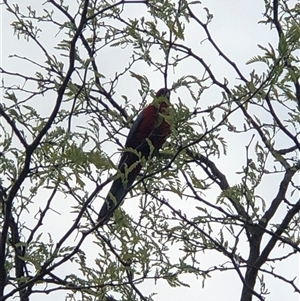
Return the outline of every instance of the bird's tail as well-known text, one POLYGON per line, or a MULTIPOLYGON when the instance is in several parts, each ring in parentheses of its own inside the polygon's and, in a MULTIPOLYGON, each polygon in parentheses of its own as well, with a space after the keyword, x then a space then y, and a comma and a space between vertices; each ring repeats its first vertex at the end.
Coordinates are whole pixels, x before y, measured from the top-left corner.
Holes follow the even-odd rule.
POLYGON ((102 225, 106 224, 112 216, 114 212, 122 202, 122 201, 132 186, 135 179, 137 175, 136 173, 129 173, 127 180, 128 181, 122 181, 122 178, 120 177, 114 181, 99 214, 98 218, 98 222, 102 225))

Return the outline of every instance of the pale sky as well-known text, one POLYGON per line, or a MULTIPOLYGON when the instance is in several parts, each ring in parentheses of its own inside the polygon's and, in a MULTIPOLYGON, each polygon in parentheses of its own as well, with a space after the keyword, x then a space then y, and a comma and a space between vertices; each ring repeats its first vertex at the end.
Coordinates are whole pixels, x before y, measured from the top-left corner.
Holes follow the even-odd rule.
MULTIPOLYGON (((255 64, 246 65, 247 61, 257 54, 262 54, 257 44, 267 46, 269 42, 276 48, 277 34, 269 25, 257 24, 263 19, 264 5, 264 0, 238 0, 216 1, 203 0, 193 12, 200 17, 205 16, 203 8, 207 6, 214 17, 213 21, 209 26, 210 32, 214 40, 225 54, 236 63, 246 78, 254 68, 258 73, 265 71, 263 64, 255 64)), ((202 289, 202 280, 188 275, 179 278, 189 284, 191 288, 172 288, 162 281, 155 285, 153 281, 147 281, 139 287, 147 295, 154 291, 157 295, 152 298, 156 301, 177 300, 239 300, 241 292, 241 282, 234 271, 214 272, 211 278, 206 280, 202 289)), ((11 17, 1 5, 2 20, 1 29, 2 36, 1 65, 5 70, 34 75, 31 65, 19 59, 9 58, 10 54, 34 59, 42 64, 45 60, 42 53, 22 38, 18 40, 9 25, 12 21, 11 17)), ((187 25, 184 44, 190 47, 210 65, 212 70, 218 75, 220 80, 227 78, 231 87, 239 82, 235 71, 216 53, 205 39, 205 34, 193 21, 187 25)), ((245 145, 250 142, 251 134, 239 136, 237 141, 236 135, 227 133, 228 153, 226 157, 212 159, 227 175, 231 185, 237 183, 241 177, 235 173, 241 170, 241 166, 245 165, 245 145)), ((107 78, 113 78, 116 72, 122 71, 127 65, 132 53, 130 48, 122 49, 112 47, 103 50, 96 60, 107 78)), ((73 216, 70 217, 70 202, 65 198, 61 197, 55 201, 62 215, 58 216, 54 211, 45 221, 44 236, 46 240, 48 230, 52 233, 54 241, 59 239, 72 222, 73 216), (57 225, 61 225, 58 231, 53 230, 57 225), (65 217, 69 216, 71 220, 65 217)), ((139 88, 137 80, 129 76, 121 77, 116 89, 115 100, 122 102, 121 95, 126 95, 138 109, 142 105, 137 88, 139 88)), ((295 301, 299 298, 288 285, 272 278, 267 279, 268 286, 270 293, 265 300, 271 301, 284 300, 295 301)), ((40 41, 50 53, 55 53, 59 57, 60 51, 54 49, 55 44, 59 41, 62 36, 51 24, 39 24, 43 27, 40 36, 40 41)), ((168 81, 169 86, 180 77, 186 74, 192 74, 202 76, 203 70, 192 60, 187 60, 185 64, 180 66, 174 71, 170 69, 168 81)), ((151 88, 155 90, 163 86, 163 77, 144 63, 134 65, 133 71, 147 76, 150 82, 151 88)), ((297 256, 276 264, 276 272, 290 279, 299 274, 299 262, 297 256)), ((200 268, 204 269, 224 260, 215 252, 209 253, 199 254, 200 268)), ((133 18, 140 18, 146 15, 146 8, 142 4, 136 5, 131 4, 125 7, 124 15, 133 18)), ((204 93, 201 101, 204 107, 208 104, 221 102, 220 90, 213 88, 204 93)), ((55 100, 55 93, 52 100, 49 93, 46 99, 41 98, 39 103, 35 102, 35 106, 43 116, 47 115, 55 100)), ((174 207, 182 210, 188 215, 194 215, 194 203, 174 199, 174 207)), ((88 260, 92 264, 99 250, 95 249, 91 236, 81 247, 88 251, 88 260)), ((281 178, 271 177, 264 180, 266 190, 260 193, 271 200, 275 192, 268 188, 281 178)), ((184 89, 178 89, 177 93, 172 95, 172 101, 177 102, 179 97, 184 100, 189 107, 193 107, 193 102, 184 89)), ((49 295, 42 295, 43 300, 63 300, 65 294, 61 292, 56 292, 49 295)), ((29 0, 22 8, 30 5, 38 10, 43 10, 42 2, 38 3, 34 0, 29 0)), ((125 201, 124 210, 133 214, 138 212, 133 204, 125 201)), ((23 81, 15 82, 15 78, 5 78, 5 83, 22 85, 23 81)), ((232 116, 234 122, 241 126, 242 120, 238 113, 232 116)), ((117 152, 118 146, 107 145, 106 151, 112 153, 117 152)), ((34 225, 36 221, 28 214, 26 222, 29 226, 34 225)), ((73 267, 63 266, 61 273, 66 273, 68 269, 76 273, 73 267)), ((153 55, 158 59, 163 57, 158 49, 153 55)), ((280 249, 272 253, 272 258, 281 255, 280 249)), ((217 195, 212 191, 206 199, 214 199, 217 195)), ((41 295, 34 295, 31 300, 40 300, 41 295)), ((94 202, 95 208, 100 208, 102 204, 99 198, 99 205, 94 202)), ((70 6, 70 13, 75 2, 67 1, 70 6)), ((278 145, 285 145, 285 140, 278 141, 278 145)), ((111 158, 117 163, 118 158, 117 154, 111 158)), ((105 196, 109 187, 100 193, 105 196)), ((176 250, 172 250, 171 256, 176 256, 176 250)), ((77 121, 79 125, 85 121, 81 119, 77 121)), ((42 193, 44 199, 49 192, 42 193)), ((74 244, 73 237, 68 242, 74 244)), ((279 221, 281 217, 280 212, 277 217, 279 221)), ((36 209, 41 205, 36 203, 36 209)))

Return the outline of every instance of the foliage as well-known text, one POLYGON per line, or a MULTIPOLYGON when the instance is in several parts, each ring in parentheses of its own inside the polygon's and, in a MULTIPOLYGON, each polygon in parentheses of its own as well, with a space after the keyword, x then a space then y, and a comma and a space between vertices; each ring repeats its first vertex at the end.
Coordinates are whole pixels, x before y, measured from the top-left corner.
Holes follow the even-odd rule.
POLYGON ((4 0, 3 5, 11 19, 11 28, 20 45, 29 45, 30 54, 26 56, 21 48, 10 54, 10 64, 1 66, 3 99, 0 109, 1 120, 0 193, 1 200, 0 275, 0 300, 6 300, 17 296, 24 301, 35 295, 51 296, 60 290, 66 300, 156 300, 155 292, 144 287, 165 281, 171 287, 190 287, 184 275, 195 275, 203 287, 215 273, 235 271, 242 301, 265 300, 269 292, 266 277, 270 276, 286 284, 286 289, 300 293, 296 280, 275 271, 277 263, 293 257, 299 250, 300 201, 297 179, 299 175, 299 124, 300 87, 299 51, 300 45, 299 2, 292 6, 286 1, 264 1, 265 13, 260 23, 268 25, 278 35, 276 44, 265 43, 259 46, 258 54, 248 59, 248 64, 254 68, 263 67, 261 72, 254 70, 245 76, 241 67, 220 48, 211 33, 210 26, 215 20, 212 12, 198 1, 142 0, 101 1, 97 0, 79 0, 75 2, 48 0, 42 4, 34 2, 29 6, 4 0), (117 163, 114 154, 122 149, 124 138, 138 112, 154 94, 153 73, 161 86, 172 86, 171 136, 161 152, 148 162, 121 209, 116 210, 112 224, 99 228, 96 219, 117 163), (189 28, 205 34, 206 42, 236 75, 230 79, 211 66, 210 61, 201 55, 201 37, 195 36, 198 46, 190 47, 188 41, 189 28), (202 264, 207 256, 215 256, 211 265, 202 264), (133 97, 142 99, 139 103, 132 102, 133 97), (183 66, 191 67, 189 72, 183 71, 183 66))

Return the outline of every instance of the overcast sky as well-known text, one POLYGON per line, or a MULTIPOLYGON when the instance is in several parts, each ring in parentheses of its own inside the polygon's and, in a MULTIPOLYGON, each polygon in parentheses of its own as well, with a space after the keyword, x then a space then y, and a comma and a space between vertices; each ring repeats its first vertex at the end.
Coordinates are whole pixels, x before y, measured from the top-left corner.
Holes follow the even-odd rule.
MULTIPOLYGON (((203 7, 208 7, 214 18, 209 28, 214 39, 218 45, 239 67, 246 77, 254 67, 259 73, 264 70, 264 65, 246 65, 247 60, 260 53, 257 44, 266 45, 271 42, 276 48, 277 36, 275 30, 271 31, 269 25, 257 24, 263 19, 264 5, 264 0, 232 0, 220 1, 203 0, 194 12, 200 17, 204 15, 203 7)), ((185 276, 181 278, 190 284, 191 288, 173 288, 160 282, 156 285, 149 281, 142 287, 146 293, 155 291, 158 295, 153 299, 157 301, 178 300, 238 300, 241 293, 241 284, 235 272, 227 272, 221 273, 215 273, 212 278, 205 282, 205 288, 202 290, 202 279, 196 279, 190 276, 185 276)), ((1 46, 1 65, 5 69, 15 72, 26 73, 30 74, 29 64, 15 58, 8 58, 13 54, 33 58, 43 63, 44 58, 41 52, 35 52, 33 46, 22 38, 18 40, 10 26, 12 18, 1 5, 1 46)), ((237 76, 233 69, 220 58, 205 39, 204 31, 199 31, 199 27, 192 22, 186 26, 185 43, 201 56, 209 63, 213 71, 221 78, 227 78, 232 86, 238 82, 237 76)), ((229 149, 227 159, 219 161, 221 169, 227 172, 232 185, 239 179, 236 173, 245 162, 245 146, 250 139, 248 135, 240 137, 239 144, 236 143, 236 136, 227 134, 229 149)), ((130 49, 107 48, 107 53, 102 52, 101 63, 101 67, 107 77, 114 77, 116 71, 121 71, 127 64, 131 53, 130 49)), ((133 78, 127 78, 120 81, 116 91, 115 99, 122 101, 121 95, 127 95, 137 107, 141 104, 137 88, 137 81, 133 78)), ((269 301, 285 300, 294 301, 299 300, 299 296, 281 282, 272 280, 269 287, 271 293, 267 299, 269 301)), ((43 23, 43 30, 40 34, 40 40, 50 52, 60 54, 53 48, 59 39, 59 35, 49 26, 49 30, 43 23)), ((148 69, 146 64, 140 63, 135 66, 135 72, 146 74, 151 84, 151 88, 155 90, 163 86, 163 76, 148 69)), ((189 61, 169 74, 169 86, 177 79, 185 74, 197 74, 199 66, 189 61)), ((299 268, 298 260, 294 255, 293 260, 287 260, 278 265, 276 269, 278 274, 283 273, 290 278, 298 274, 299 268)), ((128 5, 125 9, 125 16, 138 18, 146 15, 146 8, 142 5, 128 5)), ((221 100, 220 92, 213 89, 204 94, 203 103, 217 102, 221 100)), ((213 265, 218 255, 201 254, 201 263, 204 268, 213 265)), ((53 104, 52 100, 47 98, 48 108, 44 101, 36 105, 42 114, 46 115, 53 104)), ((184 97, 188 105, 192 107, 193 102, 187 95, 186 91, 178 89, 177 95, 172 96, 175 102, 178 97, 184 97)), ((91 249, 89 260, 93 261, 93 256, 97 256, 97 250, 93 250, 94 246, 88 239, 83 247, 91 249)), ((54 293, 47 296, 42 296, 43 300, 62 300, 63 293, 54 293)), ((53 213, 57 226, 59 222, 67 228, 69 224, 63 213, 59 218, 53 213)), ((22 5, 31 5, 41 10, 43 1, 30 0, 22 5)), ((261 192, 267 196, 271 191, 267 188, 273 183, 271 178, 270 183, 266 182, 266 191, 261 192)), ((132 205, 125 202, 124 209, 130 212, 132 205)), ((53 234, 59 238, 64 227, 60 227, 60 231, 53 234)), ((187 213, 192 213, 194 206, 185 209, 187 213)), ((69 207, 67 206, 60 209, 67 214, 69 207)), ((36 295, 32 300, 40 300, 41 296, 36 295)), ((53 224, 49 223, 48 231, 52 230, 53 224)), ((72 6, 77 2, 69 1, 72 10, 72 6)), ((118 161, 118 156, 113 156, 114 161, 118 161)), ((157 55, 158 59, 162 54, 158 51, 157 55)), ((234 115, 237 122, 239 117, 234 115)), ((277 142, 284 144, 284 140, 277 142)), ((12 80, 7 78, 6 83, 12 80)), ((178 202, 178 207, 183 204, 178 202)), ((272 256, 276 256, 276 251, 272 256)))

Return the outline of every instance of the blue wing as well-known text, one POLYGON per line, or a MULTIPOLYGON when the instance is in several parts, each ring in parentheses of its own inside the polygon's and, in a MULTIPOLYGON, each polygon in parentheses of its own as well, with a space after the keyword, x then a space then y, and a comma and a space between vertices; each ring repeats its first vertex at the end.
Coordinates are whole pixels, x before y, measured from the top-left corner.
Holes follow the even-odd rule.
POLYGON ((136 139, 135 134, 138 132, 140 124, 141 124, 144 118, 143 115, 143 110, 138 116, 134 122, 129 132, 128 136, 126 140, 125 147, 134 147, 136 143, 136 139))

